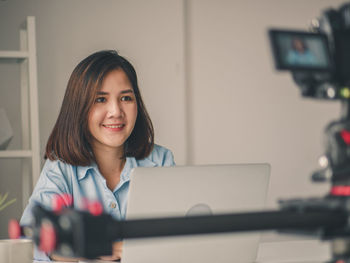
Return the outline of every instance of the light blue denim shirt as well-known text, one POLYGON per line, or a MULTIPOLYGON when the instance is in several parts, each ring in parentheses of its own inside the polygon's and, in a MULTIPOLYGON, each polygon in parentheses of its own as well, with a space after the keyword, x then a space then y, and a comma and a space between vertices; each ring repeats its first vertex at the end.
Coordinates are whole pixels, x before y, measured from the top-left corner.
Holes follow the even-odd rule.
MULTIPOLYGON (((39 179, 29 200, 29 202, 24 211, 20 223, 22 225, 30 225, 33 218, 31 211, 35 204, 40 204, 48 209, 52 208, 52 204, 53 200, 57 194, 72 194, 74 207, 78 209, 82 209, 82 203, 84 198, 88 198, 88 200, 93 201, 97 200, 103 203, 104 212, 110 214, 116 219, 121 220, 125 219, 126 214, 127 198, 128 194, 131 170, 136 167, 146 167, 169 166, 175 165, 173 155, 171 151, 159 145, 154 145, 154 149, 149 156, 142 160, 137 160, 132 157, 126 158, 126 162, 120 176, 120 181, 112 192, 107 186, 106 181, 99 171, 98 167, 95 163, 90 166, 75 166, 56 160, 57 161, 46 160, 39 179)), ((46 254, 35 249, 34 260, 50 260, 46 254)))

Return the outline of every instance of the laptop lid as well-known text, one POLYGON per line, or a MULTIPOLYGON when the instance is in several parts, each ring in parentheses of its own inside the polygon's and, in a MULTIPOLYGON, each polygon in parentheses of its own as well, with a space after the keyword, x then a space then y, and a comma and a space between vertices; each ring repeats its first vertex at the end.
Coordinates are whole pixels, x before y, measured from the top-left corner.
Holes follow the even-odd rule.
MULTIPOLYGON (((261 210, 264 206, 269 182, 270 168, 269 164, 232 164, 226 165, 180 166, 147 168, 141 167, 135 168, 131 174, 131 178, 127 211, 127 219, 175 216, 187 216, 203 214, 214 214, 261 210)), ((234 234, 230 233, 169 237, 124 240, 122 263, 153 262, 181 263, 194 262, 208 263, 219 262, 253 262, 256 258, 259 241, 259 232, 234 234)))

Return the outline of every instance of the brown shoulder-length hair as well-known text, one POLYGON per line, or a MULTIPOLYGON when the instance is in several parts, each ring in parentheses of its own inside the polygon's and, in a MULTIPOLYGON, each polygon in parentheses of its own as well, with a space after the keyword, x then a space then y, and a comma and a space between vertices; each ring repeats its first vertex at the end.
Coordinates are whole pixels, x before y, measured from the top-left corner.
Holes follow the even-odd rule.
POLYGON ((51 160, 60 160, 69 164, 83 166, 89 165, 95 160, 90 143, 92 138, 88 127, 88 116, 91 108, 95 101, 97 95, 97 91, 101 88, 103 81, 107 74, 114 70, 119 69, 123 70, 126 74, 132 86, 137 102, 138 112, 136 122, 133 130, 131 134, 124 144, 124 157, 134 157, 137 159, 142 159, 148 156, 152 150, 154 145, 154 132, 152 123, 144 104, 138 87, 136 71, 130 62, 113 50, 105 50, 94 53, 80 62, 73 71, 68 82, 61 108, 58 118, 47 143, 44 159, 48 158, 51 160))

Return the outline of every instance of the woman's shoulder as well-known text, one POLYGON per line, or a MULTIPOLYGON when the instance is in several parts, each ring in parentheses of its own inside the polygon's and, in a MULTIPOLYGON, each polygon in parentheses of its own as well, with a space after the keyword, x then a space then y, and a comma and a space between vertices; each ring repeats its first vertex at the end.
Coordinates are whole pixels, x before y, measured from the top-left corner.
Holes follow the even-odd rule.
POLYGON ((42 174, 48 176, 56 176, 63 177, 67 179, 78 176, 80 174, 80 170, 82 170, 86 167, 75 166, 73 165, 58 159, 54 160, 46 159, 42 169, 42 174))
POLYGON ((173 153, 168 149, 165 147, 156 144, 155 143, 152 151, 149 156, 144 159, 152 162, 156 165, 154 166, 171 166, 175 165, 173 153))
POLYGON ((65 162, 61 160, 54 160, 46 159, 41 172, 37 185, 39 187, 44 187, 56 185, 63 191, 69 192, 73 184, 77 183, 77 181, 83 179, 87 174, 89 169, 94 168, 94 166, 76 166, 65 162))
POLYGON ((60 171, 73 168, 71 167, 73 166, 63 161, 58 159, 54 160, 46 159, 43 166, 43 170, 52 171, 60 171))

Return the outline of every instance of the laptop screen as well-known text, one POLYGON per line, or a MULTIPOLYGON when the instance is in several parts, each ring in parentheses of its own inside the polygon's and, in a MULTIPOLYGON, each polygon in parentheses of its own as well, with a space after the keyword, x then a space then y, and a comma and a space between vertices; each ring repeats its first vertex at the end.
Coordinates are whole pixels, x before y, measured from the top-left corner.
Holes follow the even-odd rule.
MULTIPOLYGON (((127 219, 175 216, 184 216, 227 213, 257 210, 264 209, 269 180, 270 168, 269 164, 232 164, 225 165, 185 166, 147 168, 135 168, 131 175, 131 179, 127 212, 127 219)), ((122 262, 130 263, 143 262, 193 262, 210 263, 215 262, 220 258, 220 262, 255 261, 260 237, 259 233, 239 234, 223 233, 225 234, 211 234, 192 236, 185 236, 153 238, 134 240, 125 240, 122 262)))

